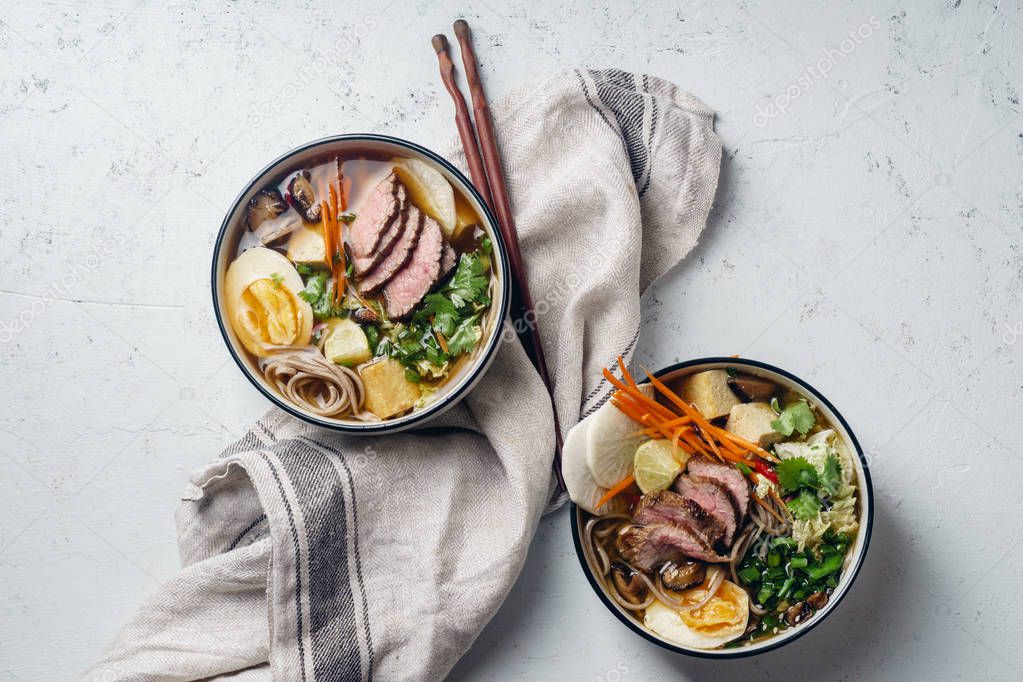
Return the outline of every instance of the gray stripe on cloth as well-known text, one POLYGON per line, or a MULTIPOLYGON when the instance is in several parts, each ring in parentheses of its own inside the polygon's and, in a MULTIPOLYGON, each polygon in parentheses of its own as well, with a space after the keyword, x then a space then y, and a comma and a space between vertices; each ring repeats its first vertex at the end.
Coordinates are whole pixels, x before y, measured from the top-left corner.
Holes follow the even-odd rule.
POLYGON ((348 557, 349 533, 345 493, 350 489, 330 460, 305 440, 292 439, 277 442, 275 451, 296 490, 302 491, 298 503, 306 528, 308 547, 308 572, 309 630, 315 676, 316 680, 341 680, 364 679, 362 660, 348 557))
POLYGON ((595 85, 597 94, 604 106, 612 112, 618 122, 625 144, 638 194, 641 198, 648 188, 650 179, 650 150, 649 146, 653 133, 652 126, 653 114, 650 110, 652 99, 646 92, 647 80, 643 78, 644 92, 639 91, 636 75, 616 70, 590 71, 595 85))
POLYGON ((259 456, 264 462, 274 478, 282 502, 286 511, 291 537, 296 569, 294 578, 295 582, 295 603, 297 630, 297 641, 300 666, 301 679, 306 680, 305 652, 303 628, 303 619, 301 597, 303 593, 302 584, 302 557, 300 548, 299 537, 292 507, 287 495, 279 473, 269 457, 264 453, 260 451, 259 456))
POLYGON ((342 489, 349 495, 347 508, 351 511, 349 521, 351 532, 346 534, 347 540, 347 556, 354 567, 355 577, 353 594, 359 599, 355 611, 364 639, 360 642, 364 647, 365 679, 370 680, 373 676, 374 657, 372 633, 369 621, 369 609, 364 585, 362 561, 359 545, 359 516, 355 482, 351 467, 342 452, 328 444, 319 442, 304 436, 302 438, 323 451, 343 481, 347 481, 347 488, 342 484, 342 489))

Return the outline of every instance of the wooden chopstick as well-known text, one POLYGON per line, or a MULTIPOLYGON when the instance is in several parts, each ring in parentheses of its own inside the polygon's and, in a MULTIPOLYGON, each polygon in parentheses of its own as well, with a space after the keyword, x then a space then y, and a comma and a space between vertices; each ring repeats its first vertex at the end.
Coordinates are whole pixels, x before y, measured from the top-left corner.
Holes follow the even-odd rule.
POLYGON ((538 322, 534 310, 509 199, 492 120, 479 74, 468 23, 460 19, 454 23, 453 30, 459 42, 464 66, 472 100, 475 123, 475 135, 464 99, 454 80, 453 65, 447 53, 447 39, 442 35, 434 36, 432 42, 438 57, 442 79, 454 101, 459 132, 473 181, 497 216, 498 225, 507 249, 512 279, 512 303, 516 312, 515 319, 523 322, 516 329, 550 396, 554 420, 556 444, 554 468, 560 491, 566 489, 561 470, 561 455, 563 444, 557 407, 540 337, 538 322), (482 151, 482 166, 474 171, 473 163, 479 161, 482 151))
POLYGON ((438 57, 440 74, 445 86, 452 98, 456 111, 456 123, 472 181, 488 206, 493 205, 490 189, 477 145, 476 138, 469 112, 461 92, 455 81, 454 66, 448 54, 448 42, 444 34, 437 34, 432 39, 432 44, 438 57))

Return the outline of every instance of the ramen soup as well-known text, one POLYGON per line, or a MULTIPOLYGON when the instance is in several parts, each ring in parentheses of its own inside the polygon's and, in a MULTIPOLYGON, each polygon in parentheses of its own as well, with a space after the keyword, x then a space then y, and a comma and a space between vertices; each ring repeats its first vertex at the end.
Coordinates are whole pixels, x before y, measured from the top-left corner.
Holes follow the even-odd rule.
POLYGON ((491 265, 492 244, 472 206, 437 169, 416 158, 330 158, 310 166, 294 168, 260 189, 245 208, 247 229, 225 274, 223 290, 229 324, 240 343, 253 358, 269 384, 298 409, 317 416, 356 421, 379 421, 398 417, 428 405, 465 364, 471 362, 493 322, 490 308, 494 281, 491 265))
POLYGON ((616 388, 610 401, 574 428, 565 440, 563 474, 571 497, 584 511, 583 540, 603 588, 640 626, 681 647, 704 650, 744 646, 798 627, 827 604, 838 584, 859 528, 860 514, 855 463, 849 450, 809 397, 782 388, 771 380, 734 368, 714 369, 663 382, 649 374, 637 382, 620 364, 622 380, 607 370, 604 377, 616 388))

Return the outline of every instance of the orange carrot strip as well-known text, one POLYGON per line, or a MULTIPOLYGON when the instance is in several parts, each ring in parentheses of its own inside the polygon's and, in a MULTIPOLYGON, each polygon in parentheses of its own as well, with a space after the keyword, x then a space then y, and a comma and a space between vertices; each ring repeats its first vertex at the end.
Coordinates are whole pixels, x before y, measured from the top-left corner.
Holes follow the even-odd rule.
MULTIPOLYGON (((325 202, 321 202, 321 225, 323 233, 324 247, 328 260, 328 267, 330 264, 329 254, 331 253, 331 234, 325 202)), ((331 268, 331 273, 333 276, 333 271, 331 268)))
POLYGON ((654 399, 646 396, 639 390, 623 383, 616 378, 605 368, 604 375, 611 384, 618 389, 619 393, 630 396, 635 401, 643 405, 648 407, 650 411, 664 418, 669 419, 676 418, 680 416, 673 412, 666 406, 659 403, 654 399))
POLYGON ((610 489, 602 496, 595 506, 598 509, 630 486, 635 480, 634 474, 630 474, 610 489))
POLYGON ((338 216, 338 195, 334 187, 333 183, 329 183, 328 187, 332 216, 338 216))
POLYGON ((668 417, 663 412, 663 408, 646 399, 643 395, 637 392, 627 391, 616 391, 614 397, 621 403, 630 406, 634 412, 641 414, 648 413, 662 422, 668 417))
POLYGON ((721 437, 728 440, 758 456, 769 461, 778 462, 779 460, 761 447, 723 429, 718 429, 721 437))
POLYGON ((704 433, 704 437, 714 454, 720 457, 720 453, 714 438, 714 426, 700 414, 698 410, 687 403, 673 392, 662 382, 647 371, 644 370, 648 378, 658 391, 676 405, 694 420, 699 429, 704 433))
POLYGON ((439 331, 434 330, 434 334, 441 348, 445 354, 449 353, 448 346, 444 337, 439 331))
POLYGON ((620 354, 617 358, 617 362, 620 370, 625 381, 630 387, 634 388, 638 387, 635 381, 627 369, 622 356, 620 354))
POLYGON ((679 427, 676 431, 672 442, 674 446, 687 452, 691 455, 694 451, 687 441, 683 441, 683 436, 685 431, 685 427, 679 427))

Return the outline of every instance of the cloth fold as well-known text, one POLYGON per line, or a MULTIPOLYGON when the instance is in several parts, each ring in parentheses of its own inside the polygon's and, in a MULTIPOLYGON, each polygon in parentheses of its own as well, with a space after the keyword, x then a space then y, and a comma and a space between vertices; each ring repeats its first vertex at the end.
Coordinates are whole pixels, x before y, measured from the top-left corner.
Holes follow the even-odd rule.
MULTIPOLYGON (((514 326, 531 320, 506 321, 502 347, 486 376, 463 402, 419 431, 374 438, 349 437, 326 432, 273 409, 190 481, 177 516, 182 571, 145 604, 83 679, 112 680, 404 680, 439 679, 446 675, 498 609, 516 579, 552 488, 553 417, 545 389, 515 338, 514 326)), ((528 85, 492 106, 537 316, 555 388, 555 405, 565 429, 606 400, 610 388, 600 373, 619 353, 629 359, 639 335, 641 291, 692 250, 706 221, 716 189, 722 147, 713 131, 713 113, 694 97, 655 77, 610 70, 565 72, 528 85)), ((464 169, 460 148, 448 156, 464 169)))

